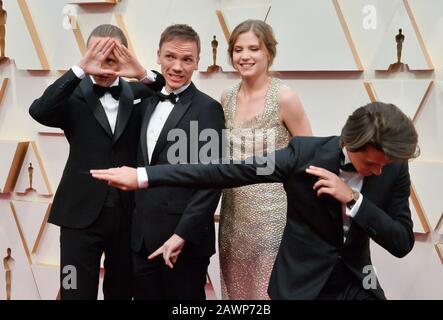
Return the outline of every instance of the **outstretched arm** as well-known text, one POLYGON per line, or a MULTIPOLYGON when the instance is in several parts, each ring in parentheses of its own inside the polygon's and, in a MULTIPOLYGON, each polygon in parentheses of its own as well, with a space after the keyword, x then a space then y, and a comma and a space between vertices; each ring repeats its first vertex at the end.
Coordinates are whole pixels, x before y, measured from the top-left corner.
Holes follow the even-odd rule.
MULTIPOLYGON (((165 264, 172 268, 186 241, 199 241, 199 239, 194 239, 192 231, 200 225, 204 225, 205 213, 202 209, 212 213, 215 209, 217 201, 213 201, 213 205, 204 207, 198 204, 208 201, 208 194, 215 192, 210 190, 216 188, 234 187, 248 184, 272 182, 283 182, 289 177, 296 166, 298 148, 294 148, 295 142, 288 147, 271 154, 266 158, 248 159, 239 164, 192 164, 148 166, 138 169, 147 173, 149 187, 162 186, 175 186, 190 187, 203 190, 196 191, 187 209, 188 215, 185 211, 174 235, 148 258, 152 259, 162 254, 165 264), (188 208, 197 208, 192 211, 188 208)), ((137 169, 125 167, 102 170, 90 170, 94 178, 107 181, 109 185, 125 190, 132 190, 140 187, 137 177, 137 169)), ((218 199, 217 194, 213 195, 218 199)))
MULTIPOLYGON (((298 149, 295 147, 296 143, 291 143, 287 148, 278 150, 266 157, 262 157, 250 158, 238 164, 195 164, 163 165, 149 166, 145 168, 148 178, 148 187, 165 186, 187 186, 197 188, 229 188, 252 184, 261 183, 283 182, 287 180, 291 173, 297 165, 298 149)), ((91 170, 92 176, 97 179, 106 181, 111 185, 124 190, 131 190, 138 189, 137 172, 136 168, 123 167, 100 170, 91 170)))

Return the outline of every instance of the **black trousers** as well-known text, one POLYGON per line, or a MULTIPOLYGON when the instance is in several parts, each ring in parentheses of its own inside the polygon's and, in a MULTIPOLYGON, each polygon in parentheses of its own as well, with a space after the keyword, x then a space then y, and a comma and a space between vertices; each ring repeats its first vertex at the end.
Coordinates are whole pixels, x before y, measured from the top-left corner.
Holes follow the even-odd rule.
POLYGON ((61 257, 60 284, 62 300, 97 300, 101 255, 105 254, 104 266, 105 272, 103 286, 104 300, 132 299, 132 261, 130 243, 131 218, 129 214, 119 207, 109 208, 105 207, 92 225, 84 229, 71 229, 62 227, 60 235, 61 257))
POLYGON ((319 300, 380 300, 368 290, 364 290, 362 283, 343 262, 339 258, 328 280, 317 298, 319 300))
POLYGON ((192 257, 180 255, 172 270, 165 265, 162 255, 152 260, 148 260, 148 253, 143 250, 140 252, 133 252, 134 278, 134 298, 137 300, 205 300, 205 289, 207 269, 209 264, 209 257, 192 257))

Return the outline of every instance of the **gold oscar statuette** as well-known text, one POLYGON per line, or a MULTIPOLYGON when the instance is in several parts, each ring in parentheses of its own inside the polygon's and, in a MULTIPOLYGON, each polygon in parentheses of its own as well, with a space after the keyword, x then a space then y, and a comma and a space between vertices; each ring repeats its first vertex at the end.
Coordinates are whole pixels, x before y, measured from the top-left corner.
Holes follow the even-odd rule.
POLYGON ((218 42, 215 35, 214 34, 213 39, 211 42, 212 49, 213 63, 213 64, 207 68, 207 72, 212 73, 218 72, 222 71, 222 68, 216 64, 218 42))
POLYGON ((402 50, 403 48, 403 43, 405 39, 405 35, 402 33, 402 29, 399 29, 399 33, 395 36, 395 40, 397 45, 397 61, 389 66, 388 72, 389 71, 397 72, 400 71, 409 71, 409 66, 401 61, 402 50))
POLYGON ((26 190, 26 192, 32 191, 36 191, 33 187, 32 182, 33 184, 33 175, 34 167, 33 169, 32 163, 29 163, 28 171, 29 181, 29 186, 26 190))
POLYGON ((7 254, 3 259, 3 264, 5 272, 6 295, 6 300, 11 300, 11 274, 13 267, 15 261, 14 260, 11 255, 11 249, 7 247, 7 254))

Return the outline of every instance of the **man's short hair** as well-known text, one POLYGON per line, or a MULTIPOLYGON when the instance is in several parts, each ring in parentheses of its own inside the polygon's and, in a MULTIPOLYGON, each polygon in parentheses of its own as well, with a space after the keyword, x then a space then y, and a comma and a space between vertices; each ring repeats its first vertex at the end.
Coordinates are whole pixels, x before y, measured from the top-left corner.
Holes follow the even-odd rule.
POLYGON ((120 40, 123 45, 127 48, 128 48, 128 42, 126 37, 121 29, 116 26, 109 24, 103 24, 98 26, 93 30, 89 36, 87 41, 87 45, 88 45, 91 38, 94 37, 103 37, 101 38, 110 37, 115 38, 120 40))
POLYGON ((369 145, 382 152, 392 161, 406 161, 412 158, 418 157, 420 153, 418 146, 418 135, 411 119, 402 112, 399 108, 392 104, 388 104, 380 102, 372 102, 354 111, 348 118, 346 123, 341 132, 341 147, 346 146, 347 150, 354 152, 362 151, 369 145))
POLYGON ((198 34, 191 26, 184 24, 175 24, 168 27, 162 32, 159 43, 159 47, 160 49, 163 43, 168 42, 172 40, 177 39, 184 41, 191 41, 196 43, 198 51, 198 55, 200 55, 201 46, 200 43, 200 39, 198 34))

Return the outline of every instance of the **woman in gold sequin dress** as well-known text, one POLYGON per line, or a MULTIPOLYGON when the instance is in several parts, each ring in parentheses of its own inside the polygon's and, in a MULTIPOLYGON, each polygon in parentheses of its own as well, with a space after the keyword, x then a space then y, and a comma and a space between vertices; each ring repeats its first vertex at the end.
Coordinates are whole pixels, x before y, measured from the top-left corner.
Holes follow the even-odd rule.
MULTIPOLYGON (((223 93, 222 102, 226 119, 226 126, 229 130, 228 137, 231 159, 244 159, 254 154, 262 154, 286 147, 291 137, 298 135, 312 135, 311 127, 298 97, 293 91, 279 80, 269 75, 269 68, 276 54, 276 42, 271 27, 262 21, 256 20, 247 20, 238 25, 234 30, 229 40, 229 52, 232 65, 241 75, 241 82, 223 93)), ((281 183, 253 185, 224 190, 220 218, 219 251, 223 299, 269 299, 267 292, 269 279, 286 222, 286 196, 281 183)))
MULTIPOLYGON (((238 25, 231 34, 228 50, 232 64, 241 76, 241 82, 223 93, 222 100, 228 132, 230 159, 244 159, 254 154, 261 154, 286 147, 292 136, 303 135, 312 135, 311 128, 298 96, 279 80, 269 75, 269 68, 276 54, 276 41, 270 26, 260 20, 247 20, 238 25)), ((220 217, 219 248, 223 299, 269 299, 267 289, 271 271, 279 246, 286 220, 286 196, 282 184, 253 185, 224 190, 220 217)))

